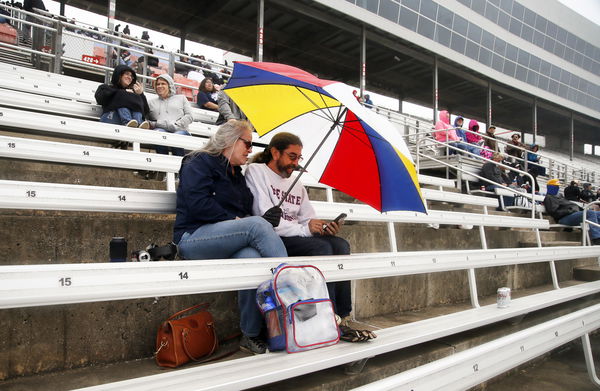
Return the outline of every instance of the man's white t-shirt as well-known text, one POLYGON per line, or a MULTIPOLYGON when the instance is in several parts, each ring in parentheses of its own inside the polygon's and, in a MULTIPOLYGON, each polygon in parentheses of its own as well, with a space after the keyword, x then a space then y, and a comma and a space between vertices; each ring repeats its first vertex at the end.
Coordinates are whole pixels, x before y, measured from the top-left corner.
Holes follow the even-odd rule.
POLYGON ((246 183, 254 196, 253 206, 252 210, 254 215, 262 216, 268 209, 279 204, 280 200, 285 197, 283 204, 281 205, 282 211, 282 215, 279 226, 274 229, 278 235, 283 237, 300 236, 307 237, 312 236, 308 227, 308 222, 316 217, 315 211, 310 203, 307 192, 304 186, 298 181, 292 190, 287 195, 286 193, 295 178, 283 178, 272 170, 264 163, 252 163, 247 168, 245 172, 246 183))

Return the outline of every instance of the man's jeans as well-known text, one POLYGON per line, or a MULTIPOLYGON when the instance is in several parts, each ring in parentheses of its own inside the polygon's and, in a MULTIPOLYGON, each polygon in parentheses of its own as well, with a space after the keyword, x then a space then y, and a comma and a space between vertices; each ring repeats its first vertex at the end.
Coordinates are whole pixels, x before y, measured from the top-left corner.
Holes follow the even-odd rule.
MULTIPOLYGON (((287 257, 287 252, 281 240, 274 230, 270 223, 261 217, 254 216, 233 220, 229 220, 201 226, 191 234, 185 232, 179 243, 179 253, 183 258, 191 260, 210 259, 243 258, 275 257, 282 258, 287 257)), ((256 302, 256 289, 238 291, 238 301, 240 313, 240 327, 243 333, 250 337, 255 337, 260 334, 263 324, 263 319, 256 302)))
POLYGON ((102 114, 100 118, 100 122, 109 123, 120 125, 126 125, 130 120, 135 119, 139 124, 143 122, 143 117, 141 112, 133 112, 127 108, 120 108, 113 111, 107 112, 102 114))
MULTIPOLYGON (((583 220, 583 211, 579 211, 570 214, 562 218, 557 222, 560 224, 575 226, 581 224, 583 220)), ((590 222, 597 223, 599 222, 600 212, 588 210, 586 214, 586 220, 590 222)), ((588 225, 591 239, 595 239, 600 238, 600 228, 592 225, 588 225)))

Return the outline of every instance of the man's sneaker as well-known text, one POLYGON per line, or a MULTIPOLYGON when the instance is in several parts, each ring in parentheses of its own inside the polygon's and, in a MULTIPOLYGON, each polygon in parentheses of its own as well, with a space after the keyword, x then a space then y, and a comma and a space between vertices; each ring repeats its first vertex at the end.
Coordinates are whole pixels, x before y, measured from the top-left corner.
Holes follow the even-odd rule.
POLYGON ((139 128, 145 129, 149 129, 150 127, 150 123, 147 121, 143 121, 139 126, 139 128))
POLYGON ((258 337, 250 337, 243 335, 240 341, 240 349, 248 353, 255 354, 263 354, 267 351, 267 346, 265 342, 258 337))
POLYGON ((137 129, 138 125, 138 121, 134 119, 133 119, 129 121, 128 121, 125 126, 130 127, 136 127, 137 129))

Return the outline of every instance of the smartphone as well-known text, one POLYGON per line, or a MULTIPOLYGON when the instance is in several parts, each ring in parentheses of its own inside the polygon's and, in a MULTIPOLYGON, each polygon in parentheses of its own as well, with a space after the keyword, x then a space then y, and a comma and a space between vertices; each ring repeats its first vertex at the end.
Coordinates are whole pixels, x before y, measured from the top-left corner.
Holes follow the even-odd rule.
MULTIPOLYGON (((334 222, 337 224, 343 223, 347 215, 346 213, 342 213, 336 217, 333 221, 334 222)), ((328 224, 324 224, 323 227, 323 229, 326 229, 327 225, 328 224)))
POLYGON ((339 222, 344 222, 344 221, 347 216, 347 214, 346 213, 342 213, 336 217, 333 221, 337 224, 341 223, 339 222))

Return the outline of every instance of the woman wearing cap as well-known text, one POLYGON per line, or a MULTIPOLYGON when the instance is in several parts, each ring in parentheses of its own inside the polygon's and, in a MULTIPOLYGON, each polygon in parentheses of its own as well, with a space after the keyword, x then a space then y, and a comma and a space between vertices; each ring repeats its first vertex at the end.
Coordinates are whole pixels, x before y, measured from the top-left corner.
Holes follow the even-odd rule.
POLYGON ((484 145, 494 152, 499 152, 498 149, 497 142, 495 134, 496 127, 492 125, 490 126, 489 126, 486 132, 485 136, 487 136, 484 140, 484 145))
MULTIPOLYGON (((157 131, 190 136, 188 129, 193 120, 192 112, 190 104, 185 96, 180 94, 176 94, 174 82, 172 78, 167 74, 163 74, 158 76, 155 82, 155 89, 158 96, 149 102, 149 116, 150 128, 157 131)), ((170 150, 172 154, 178 156, 184 156, 184 148, 160 146, 156 145, 156 152, 160 154, 168 154, 170 150)))

